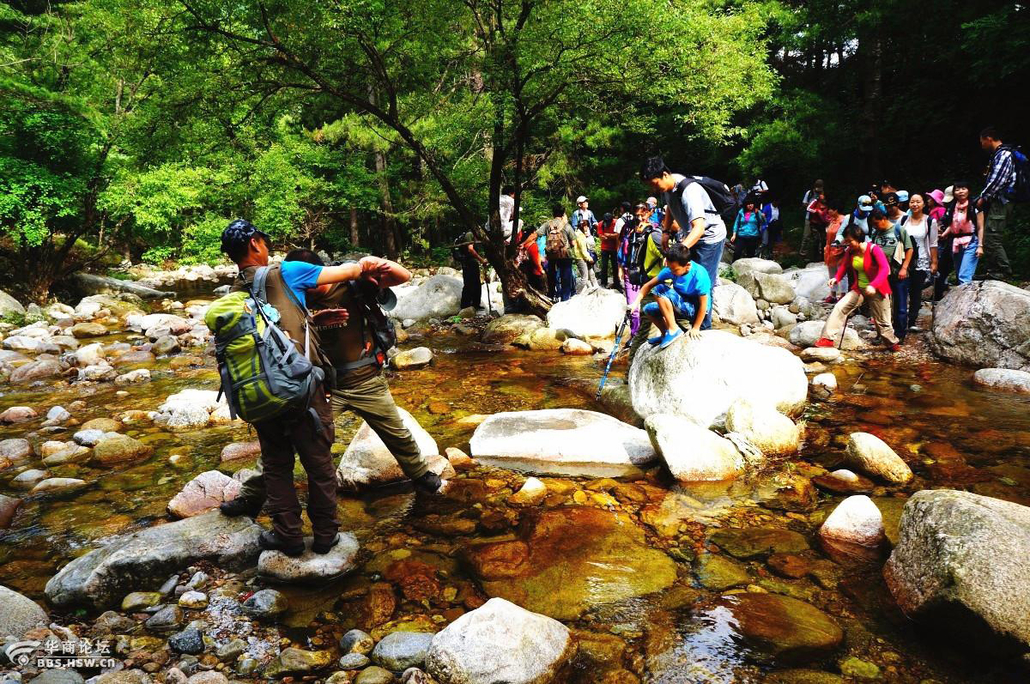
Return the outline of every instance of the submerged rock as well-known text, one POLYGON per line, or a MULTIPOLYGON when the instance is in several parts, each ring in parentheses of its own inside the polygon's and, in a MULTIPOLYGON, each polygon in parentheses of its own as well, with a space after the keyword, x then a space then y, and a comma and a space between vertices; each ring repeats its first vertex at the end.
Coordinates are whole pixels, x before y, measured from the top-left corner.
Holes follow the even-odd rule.
POLYGON ((82 605, 98 609, 110 606, 129 591, 159 584, 172 573, 204 560, 210 561, 228 570, 237 569, 255 562, 260 551, 256 540, 262 529, 246 517, 228 518, 216 512, 144 529, 134 533, 113 538, 103 547, 76 558, 62 568, 46 585, 46 596, 57 607, 82 605))
POLYGON ((0 585, 0 635, 4 636, 11 635, 19 638, 27 632, 37 627, 46 625, 48 621, 47 615, 38 604, 23 595, 4 586, 0 585))
POLYGON ((784 663, 799 663, 818 659, 827 655, 839 647, 843 639, 843 631, 833 618, 808 603, 782 595, 761 593, 745 593, 724 596, 717 600, 716 605, 728 609, 734 618, 736 627, 746 643, 753 649, 784 663))
POLYGON ((744 458, 733 443, 727 439, 680 416, 668 414, 656 414, 646 418, 645 428, 655 449, 661 456, 673 477, 682 482, 719 481, 734 479, 744 471, 746 463, 744 458))
POLYGON ((530 610, 559 619, 574 619, 590 608, 663 590, 676 582, 676 564, 665 553, 648 547, 642 530, 626 514, 596 508, 575 506, 544 511, 532 522, 524 526, 517 540, 474 545, 467 548, 466 557, 488 595, 508 599, 530 610))
POLYGON ((340 577, 354 569, 359 545, 355 537, 348 533, 341 533, 339 543, 326 554, 315 554, 310 550, 312 538, 305 538, 306 551, 300 557, 290 557, 278 551, 262 551, 258 561, 258 571, 261 576, 274 581, 286 583, 323 583, 340 577))
POLYGON ((502 599, 494 598, 479 608, 463 615, 434 637, 426 661, 426 670, 441 684, 548 684, 562 681, 559 677, 562 669, 574 654, 575 648, 568 628, 555 620, 530 612, 502 599))
MULTIPOLYGON (((341 487, 351 490, 366 486, 382 484, 407 479, 399 464, 383 442, 367 423, 363 422, 341 459, 337 471, 337 478, 341 487)), ((445 477, 453 474, 453 470, 445 457, 441 456, 439 448, 432 437, 418 422, 412 415, 402 408, 397 408, 405 425, 411 432, 423 455, 428 461, 431 470, 445 477)))
POLYGON ((509 412, 492 415, 477 428, 470 441, 471 456, 483 464, 523 470, 539 474, 608 477, 616 477, 640 473, 640 468, 653 463, 658 457, 645 432, 605 414, 578 409, 547 409, 534 411, 509 412))
POLYGON ((750 559, 777 553, 798 553, 809 548, 807 540, 799 533, 784 529, 767 527, 756 528, 726 528, 715 531, 709 539, 727 553, 739 559, 750 559))
POLYGON ((906 483, 914 477, 910 468, 897 454, 892 448, 879 438, 869 433, 860 432, 851 434, 848 440, 846 454, 847 461, 867 473, 881 478, 891 483, 902 484, 906 483))
POLYGON ((246 599, 242 605, 245 613, 258 618, 275 618, 285 613, 289 606, 288 601, 283 594, 273 589, 263 589, 256 592, 246 599))
POLYGON ((417 347, 412 349, 403 351, 399 353, 390 360, 390 366, 395 369, 400 370, 410 370, 419 369, 429 365, 433 360, 434 356, 432 351, 426 347, 417 347))
POLYGON ((1004 368, 1030 372, 1030 347, 1027 343, 1030 329, 1030 291, 1000 281, 988 280, 952 287, 938 305, 930 342, 935 353, 949 361, 980 367, 1004 368))
POLYGON ((23 504, 23 499, 7 496, 0 493, 0 530, 4 530, 9 528, 19 507, 23 504))
POLYGON ((0 424, 16 424, 33 420, 39 416, 34 409, 24 406, 16 406, 5 409, 0 415, 0 424))
POLYGON ((219 400, 217 390, 186 389, 170 396, 158 408, 154 420, 155 424, 164 426, 173 431, 201 429, 209 424, 229 422, 230 418, 228 406, 224 397, 219 400))
POLYGON ((927 625, 954 634, 966 645, 993 645, 1024 654, 1030 646, 1030 537, 1030 507, 961 491, 935 490, 916 492, 906 504, 900 520, 900 538, 883 572, 887 585, 901 609, 909 616, 927 625))
POLYGON ((49 359, 38 359, 17 368, 10 374, 9 381, 13 384, 27 383, 60 375, 63 369, 59 361, 49 359))
POLYGON ((277 658, 269 664, 264 673, 266 677, 275 678, 280 678, 290 675, 302 675, 323 670, 329 667, 333 661, 331 651, 310 651, 291 647, 283 650, 277 658))
POLYGON ((737 401, 748 400, 757 405, 771 406, 788 415, 804 406, 808 393, 808 382, 801 359, 786 350, 765 345, 721 331, 704 331, 699 340, 682 340, 664 350, 649 346, 641 347, 629 371, 629 383, 634 407, 637 413, 645 418, 655 413, 673 413, 688 418, 702 427, 723 426, 728 409, 737 401))
POLYGON ((93 448, 93 459, 98 465, 109 466, 138 461, 149 457, 153 452, 153 448, 146 444, 126 435, 108 435, 93 448))

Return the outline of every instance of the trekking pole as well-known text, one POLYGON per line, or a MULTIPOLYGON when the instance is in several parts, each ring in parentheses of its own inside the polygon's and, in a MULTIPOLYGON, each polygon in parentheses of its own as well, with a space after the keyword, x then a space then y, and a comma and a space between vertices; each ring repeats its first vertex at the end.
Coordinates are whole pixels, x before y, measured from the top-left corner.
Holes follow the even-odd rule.
POLYGON ((937 272, 933 273, 932 282, 931 307, 931 322, 930 333, 931 337, 935 335, 935 330, 934 328, 935 324, 937 300, 936 293, 936 283, 939 275, 937 272))
POLYGON ((854 315, 854 310, 846 317, 844 325, 842 329, 840 340, 837 346, 838 350, 842 349, 843 342, 848 328, 847 327, 851 317, 854 315))
POLYGON ((597 391, 595 397, 595 401, 599 401, 601 397, 602 391, 610 371, 611 366, 618 352, 621 339, 630 320, 631 316, 631 312, 627 311, 626 315, 617 329, 613 349, 609 357, 603 374, 597 391))

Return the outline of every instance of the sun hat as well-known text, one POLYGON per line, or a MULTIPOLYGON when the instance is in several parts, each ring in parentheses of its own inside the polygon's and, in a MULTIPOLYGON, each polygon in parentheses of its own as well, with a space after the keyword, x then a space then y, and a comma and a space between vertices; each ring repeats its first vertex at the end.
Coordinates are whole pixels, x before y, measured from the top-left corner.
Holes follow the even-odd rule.
POLYGON ((952 185, 946 187, 944 191, 944 203, 951 203, 954 199, 954 186, 952 185))
POLYGON ((658 202, 656 198, 652 196, 647 198, 646 202, 649 206, 653 207, 657 206, 658 202))
POLYGON ((909 192, 906 190, 898 190, 896 193, 897 198, 900 203, 903 203, 909 201, 909 192))
POLYGON ((935 189, 927 194, 939 205, 943 205, 945 202, 945 193, 939 189, 935 189))
POLYGON ((587 196, 579 195, 581 196, 577 197, 576 202, 578 204, 589 201, 588 200, 587 196))
POLYGON ((871 197, 868 195, 861 195, 858 199, 858 206, 859 210, 866 212, 871 212, 873 209, 871 197))

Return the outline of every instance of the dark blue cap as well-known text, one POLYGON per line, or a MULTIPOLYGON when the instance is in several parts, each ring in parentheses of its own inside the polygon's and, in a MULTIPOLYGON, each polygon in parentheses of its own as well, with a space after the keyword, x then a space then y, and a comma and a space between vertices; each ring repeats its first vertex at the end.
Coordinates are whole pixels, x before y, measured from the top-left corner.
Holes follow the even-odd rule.
POLYGON ((225 253, 238 250, 248 244, 253 237, 258 236, 268 239, 268 235, 258 229, 248 221, 243 219, 236 219, 231 222, 223 231, 221 238, 221 251, 225 253))

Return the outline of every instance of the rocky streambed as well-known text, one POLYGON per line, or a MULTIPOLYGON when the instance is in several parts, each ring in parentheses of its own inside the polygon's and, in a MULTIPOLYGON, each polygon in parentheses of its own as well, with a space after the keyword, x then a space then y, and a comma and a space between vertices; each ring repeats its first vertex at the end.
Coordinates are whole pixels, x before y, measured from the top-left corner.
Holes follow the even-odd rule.
MULTIPOLYGON (((205 300, 144 303, 124 295, 99 295, 67 309, 54 306, 36 328, 3 331, 25 347, 3 357, 8 381, 0 390, 0 541, 1 627, 18 640, 107 644, 112 662, 76 673, 0 663, 0 680, 210 683, 262 679, 380 682, 672 682, 1025 682, 1020 644, 1027 644, 1025 558, 1030 493, 1030 401, 973 384, 970 371, 938 363, 918 343, 899 358, 852 350, 839 358, 803 356, 802 383, 829 371, 835 388, 815 383, 798 403, 795 389, 779 390, 787 421, 704 397, 640 419, 621 364, 600 404, 592 401, 606 340, 597 320, 607 305, 555 313, 554 321, 428 316, 404 321, 402 355, 390 380, 398 402, 422 428, 418 441, 453 482, 442 498, 415 497, 356 418, 342 415, 336 451, 342 457, 340 519, 350 536, 329 562, 293 564, 257 553, 255 525, 207 511, 238 489, 238 474, 257 459, 247 426, 231 422, 214 396, 216 378, 199 317, 205 300), (699 416, 714 424, 715 432, 682 424, 699 416), (703 443, 707 460, 700 468, 690 445, 703 443), (931 543, 942 536, 956 539, 954 548, 931 543), (577 410, 612 414, 629 425, 577 410), (512 342, 549 351, 521 351, 512 342)), ((649 398, 662 409, 664 386, 650 385, 649 398)), ((773 314, 737 325, 760 328, 773 314)), ((716 366, 734 362, 732 353, 708 361, 716 366)), ((796 382, 795 371, 783 371, 781 386, 796 382)), ((436 281, 437 300, 450 285, 436 281)))

